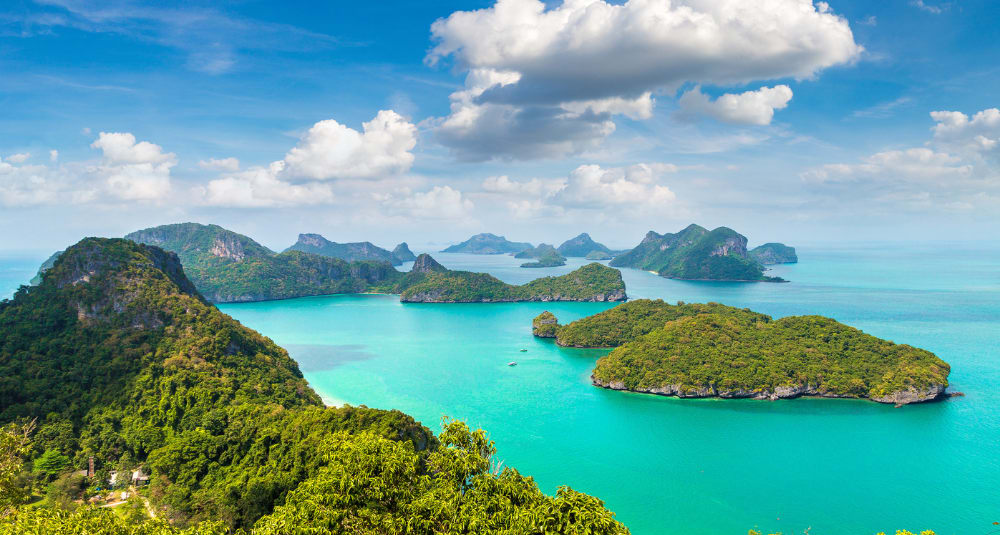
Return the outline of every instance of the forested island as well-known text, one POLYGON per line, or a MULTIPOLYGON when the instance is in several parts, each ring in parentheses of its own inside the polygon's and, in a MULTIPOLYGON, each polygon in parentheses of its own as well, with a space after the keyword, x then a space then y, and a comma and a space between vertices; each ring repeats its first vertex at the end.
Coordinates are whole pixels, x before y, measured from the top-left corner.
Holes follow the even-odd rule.
POLYGON ((602 253, 611 257, 612 255, 612 250, 604 245, 594 241, 586 232, 581 234, 562 243, 557 249, 560 254, 567 257, 588 257, 596 253, 602 253))
POLYGON ((204 225, 196 223, 180 223, 149 228, 128 234, 124 238, 140 243, 157 246, 176 253, 179 257, 185 272, 203 296, 216 303, 258 301, 341 293, 358 293, 368 291, 373 285, 395 280, 400 274, 386 261, 346 261, 341 259, 295 250, 288 251, 278 254, 248 237, 215 225, 204 225))
POLYGON ((243 528, 254 535, 301 533, 467 533, 472 525, 476 532, 623 534, 627 531, 597 499, 562 486, 554 497, 543 494, 533 480, 508 467, 497 468, 494 445, 482 430, 470 430, 463 422, 445 419, 437 436, 402 412, 355 407, 325 408, 285 350, 224 314, 200 296, 173 253, 125 239, 88 238, 67 249, 43 275, 39 286, 20 288, 12 299, 0 301, 0 509, 0 533, 78 533, 223 535, 243 528), (109 509, 81 506, 67 513, 63 504, 82 499, 89 488, 111 485, 112 474, 144 474, 149 483, 122 516, 109 509), (46 488, 43 501, 22 505, 46 488), (96 472, 80 474, 92 462, 96 472), (158 519, 147 520, 147 508, 158 519))
POLYGON ((749 251, 749 255, 758 262, 764 265, 768 265, 788 263, 797 263, 798 259, 795 248, 781 243, 775 243, 766 243, 749 251))
POLYGON ((395 247, 392 252, 393 256, 402 262, 408 262, 416 260, 416 256, 409 248, 407 242, 402 242, 395 247))
POLYGON ((571 347, 616 348, 598 361, 592 375, 593 384, 607 388, 682 397, 708 397, 773 399, 806 396, 857 398, 900 405, 942 398, 948 385, 949 365, 928 351, 883 340, 823 316, 794 316, 773 320, 770 316, 717 303, 672 305, 663 301, 638 299, 561 327, 551 313, 544 313, 533 320, 533 332, 539 337, 554 337, 558 344, 571 347))
POLYGON ((536 247, 522 251, 514 255, 515 258, 532 259, 537 259, 533 262, 524 263, 519 267, 526 268, 554 267, 565 265, 567 259, 558 252, 554 246, 542 243, 536 247))
POLYGON ((614 258, 609 265, 617 267, 629 267, 654 272, 663 277, 690 280, 748 281, 783 282, 782 278, 765 275, 762 264, 750 256, 746 247, 748 238, 726 227, 720 227, 710 231, 698 225, 692 224, 675 234, 658 234, 650 230, 643 240, 633 249, 614 258))
POLYGON ((369 260, 387 262, 395 266, 401 265, 404 260, 397 257, 394 253, 374 245, 370 242, 361 242, 339 243, 330 241, 317 233, 299 234, 296 244, 295 243, 284 251, 298 251, 316 254, 323 256, 342 259, 349 262, 369 260))
POLYGON ((563 276, 540 278, 519 286, 505 283, 490 274, 451 270, 447 269, 427 254, 421 254, 415 262, 412 270, 404 275, 394 284, 381 288, 388 293, 399 293, 401 302, 442 303, 496 302, 546 301, 622 301, 626 299, 625 286, 619 271, 597 263, 588 264, 563 276))
POLYGON ((499 236, 489 233, 482 233, 473 236, 463 242, 445 248, 442 252, 447 253, 493 254, 500 254, 517 253, 533 247, 532 244, 524 242, 513 242, 509 241, 503 236, 499 236))

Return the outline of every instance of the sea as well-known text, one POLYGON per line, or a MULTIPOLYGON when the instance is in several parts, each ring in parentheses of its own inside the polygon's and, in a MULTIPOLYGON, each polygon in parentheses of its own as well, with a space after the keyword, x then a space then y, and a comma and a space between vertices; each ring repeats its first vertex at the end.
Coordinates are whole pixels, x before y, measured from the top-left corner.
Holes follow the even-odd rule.
MULTIPOLYGON (((750 528, 769 533, 828 535, 933 530, 939 535, 996 534, 1000 517, 1000 244, 858 243, 799 246, 799 263, 775 266, 768 273, 788 279, 789 283, 736 283, 669 280, 641 270, 622 269, 629 297, 691 302, 720 302, 777 316, 823 314, 879 337, 931 350, 951 365, 950 390, 965 396, 899 408, 861 400, 824 399, 760 400, 681 399, 604 390, 589 384, 594 362, 608 351, 562 348, 531 336, 531 318, 548 309, 564 323, 616 306, 608 303, 406 304, 389 295, 340 295, 219 306, 223 311, 286 348, 325 402, 402 410, 437 432, 443 417, 457 418, 488 431, 503 464, 533 477, 543 491, 552 494, 562 485, 599 497, 634 534, 745 534, 750 528)), ((525 269, 511 256, 432 253, 445 267, 490 273, 507 282, 522 283, 541 276, 564 274, 587 262, 576 258, 559 268, 525 269)), ((47 254, 0 253, 0 298, 28 281, 47 254)))

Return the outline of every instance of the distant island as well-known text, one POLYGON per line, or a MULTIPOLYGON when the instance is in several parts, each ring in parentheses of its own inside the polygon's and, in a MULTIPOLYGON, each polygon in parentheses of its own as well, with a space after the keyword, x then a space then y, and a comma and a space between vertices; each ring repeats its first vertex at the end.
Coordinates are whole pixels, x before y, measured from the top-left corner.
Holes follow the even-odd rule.
POLYGON ((449 253, 492 254, 500 254, 517 253, 533 247, 532 244, 524 242, 514 242, 508 241, 505 237, 487 233, 482 233, 473 236, 467 240, 455 245, 446 248, 441 252, 449 253))
POLYGON ((330 241, 318 234, 299 234, 297 242, 284 251, 299 251, 328 257, 337 258, 350 262, 368 260, 388 262, 393 266, 401 265, 403 261, 391 252, 367 242, 338 243, 330 241))
POLYGON ((788 263, 797 263, 798 259, 794 248, 781 243, 766 243, 749 251, 749 255, 758 262, 763 265, 768 265, 788 263))
POLYGON ((515 258, 530 258, 537 259, 535 262, 522 263, 520 267, 525 268, 555 267, 565 265, 567 259, 559 254, 553 245, 542 243, 536 247, 522 251, 516 254, 515 258))
POLYGON ((675 234, 658 234, 652 231, 633 249, 614 258, 609 265, 617 267, 628 267, 650 271, 667 278, 694 280, 784 282, 782 278, 766 276, 762 265, 748 254, 746 237, 726 227, 720 227, 710 231, 700 226, 693 224, 675 234))
POLYGON ((591 260, 609 260, 615 257, 610 253, 599 251, 592 251, 586 255, 584 259, 591 260))
POLYGON ((12 299, 0 301, 0 439, 3 448, 3 533, 230 534, 281 535, 311 531, 382 533, 415 523, 441 533, 467 532, 470 525, 489 525, 508 533, 629 533, 599 499, 563 487, 552 497, 541 492, 534 481, 512 469, 493 470, 496 448, 484 431, 470 429, 464 422, 444 419, 440 437, 401 411, 347 406, 326 408, 288 353, 268 338, 244 326, 205 301, 187 277, 176 254, 125 239, 88 238, 64 250, 35 287, 21 287, 12 299), (115 472, 120 480, 149 481, 138 497, 119 508, 86 506, 92 489, 111 487, 115 472), (45 496, 28 505, 33 484, 45 496))
POLYGON ((568 257, 588 257, 596 253, 604 253, 610 258, 612 255, 612 250, 604 245, 594 241, 588 233, 582 233, 577 236, 566 241, 559 246, 556 250, 562 255, 568 257))
POLYGON ((203 296, 216 303, 259 301, 328 294, 365 292, 374 284, 395 280, 399 274, 389 262, 371 261, 350 261, 294 250, 277 254, 248 237, 215 225, 204 225, 196 223, 182 223, 149 228, 128 234, 124 238, 140 243, 157 246, 176 253, 179 257, 186 273, 203 296))
POLYGON ((416 260, 416 255, 413 254, 409 248, 407 242, 402 242, 395 247, 392 252, 393 256, 397 258, 401 262, 408 262, 416 260))
POLYGON ((597 263, 588 264, 563 276, 539 278, 521 286, 508 284, 489 274, 449 270, 426 254, 421 254, 415 262, 412 270, 404 275, 394 284, 382 287, 388 293, 399 293, 401 302, 414 303, 455 303, 543 301, 622 301, 626 299, 625 286, 619 271, 597 263))
POLYGON ((795 316, 774 320, 767 315, 715 303, 671 305, 661 300, 639 299, 560 327, 548 311, 535 318, 532 328, 537 337, 554 337, 557 343, 564 346, 615 348, 610 354, 598 360, 592 375, 593 384, 606 388, 681 397, 708 397, 774 399, 804 396, 859 398, 900 405, 942 398, 948 385, 949 365, 928 351, 883 340, 823 316, 795 316))

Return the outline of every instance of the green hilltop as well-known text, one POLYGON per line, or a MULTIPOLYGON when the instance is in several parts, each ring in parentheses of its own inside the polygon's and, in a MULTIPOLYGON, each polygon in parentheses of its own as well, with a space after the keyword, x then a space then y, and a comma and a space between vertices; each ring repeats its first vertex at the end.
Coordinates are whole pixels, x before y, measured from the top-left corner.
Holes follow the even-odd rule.
POLYGON ((128 240, 88 238, 65 250, 36 287, 24 287, 0 305, 0 437, 4 455, 0 468, 0 500, 5 500, 0 534, 28 533, 163 534, 220 535, 242 529, 254 535, 360 533, 420 534, 481 532, 498 533, 628 533, 599 500, 562 486, 554 497, 543 494, 532 479, 511 468, 496 468, 495 448, 482 430, 471 430, 462 422, 446 420, 438 437, 403 413, 357 407, 325 408, 288 354, 267 338, 239 324, 199 296, 174 253, 128 240), (150 475, 149 491, 141 493, 158 519, 147 521, 138 501, 139 513, 126 517, 109 510, 83 506, 69 513, 57 509, 79 497, 89 482, 74 471, 85 467, 91 457, 102 481, 113 471, 141 469, 150 475), (44 501, 21 507, 26 495, 7 492, 9 482, 49 490, 44 501), (32 418, 37 426, 29 444, 23 438, 32 418), (24 471, 24 460, 35 462, 35 472, 24 471))
POLYGON ((613 389, 686 397, 777 398, 808 396, 862 398, 885 403, 904 404, 939 399, 948 385, 949 365, 928 351, 879 339, 829 318, 818 316, 796 316, 773 320, 767 315, 715 303, 670 305, 661 300, 635 300, 561 327, 551 314, 538 316, 532 325, 537 337, 554 337, 557 343, 564 346, 616 348, 597 362, 591 379, 595 385, 613 389))

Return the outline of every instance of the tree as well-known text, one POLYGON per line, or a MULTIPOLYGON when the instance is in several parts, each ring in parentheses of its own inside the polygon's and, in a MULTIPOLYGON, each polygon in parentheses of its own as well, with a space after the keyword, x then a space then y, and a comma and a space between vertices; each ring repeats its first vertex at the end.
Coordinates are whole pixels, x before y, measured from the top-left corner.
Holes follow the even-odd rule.
POLYGON ((39 457, 34 462, 34 471, 42 474, 51 479, 66 470, 70 463, 70 458, 59 451, 55 449, 48 449, 39 457))
POLYGON ((0 517, 6 516, 12 508, 25 502, 30 495, 30 487, 23 476, 24 457, 30 452, 30 435, 34 428, 34 421, 24 424, 12 423, 0 428, 0 517))

